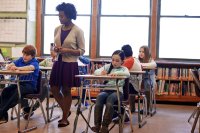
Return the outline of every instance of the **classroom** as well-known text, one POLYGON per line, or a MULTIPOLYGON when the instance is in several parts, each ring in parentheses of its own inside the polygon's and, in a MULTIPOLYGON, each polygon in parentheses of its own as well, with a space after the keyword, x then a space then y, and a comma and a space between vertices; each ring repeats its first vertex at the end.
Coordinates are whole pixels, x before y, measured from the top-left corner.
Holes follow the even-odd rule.
POLYGON ((17 132, 50 133, 58 132, 79 133, 83 132, 94 133, 94 132, 101 133, 133 133, 200 133, 200 121, 199 117, 200 113, 200 61, 199 46, 200 40, 199 36, 200 30, 200 19, 199 0, 0 0, 0 121, 0 132, 9 132, 13 133, 17 132))

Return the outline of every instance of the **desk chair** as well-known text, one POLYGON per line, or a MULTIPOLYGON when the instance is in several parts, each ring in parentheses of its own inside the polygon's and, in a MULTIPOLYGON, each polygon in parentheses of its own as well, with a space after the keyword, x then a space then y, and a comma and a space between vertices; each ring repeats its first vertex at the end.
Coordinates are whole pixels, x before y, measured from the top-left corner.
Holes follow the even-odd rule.
POLYGON ((128 112, 129 116, 131 131, 131 132, 135 131, 133 129, 133 125, 132 118, 133 118, 130 107, 129 102, 129 78, 125 80, 125 84, 123 88, 123 95, 122 108, 124 109, 122 122, 122 126, 124 127, 124 123, 126 115, 126 112, 128 112))
MULTIPOLYGON (((195 116, 196 115, 192 128, 191 133, 195 133, 194 132, 197 122, 198 119, 199 121, 199 133, 200 133, 200 118, 199 120, 200 114, 200 101, 198 104, 197 102, 197 107, 191 115, 188 120, 188 123, 191 119, 191 118, 195 116)), ((198 70, 194 69, 191 69, 190 72, 194 80, 195 86, 195 92, 198 97, 200 97, 200 84, 198 70)))
MULTIPOLYGON (((147 117, 147 100, 146 96, 143 92, 141 88, 142 75, 140 75, 146 73, 143 71, 131 71, 130 73, 131 75, 129 83, 130 85, 130 92, 131 90, 131 89, 135 89, 135 90, 131 92, 136 94, 129 94, 129 107, 133 106, 135 106, 135 101, 137 101, 138 105, 138 111, 137 109, 138 117, 138 122, 139 128, 143 127, 147 122, 143 119, 146 117, 147 117)), ((135 111, 134 107, 134 108, 132 107, 132 110, 135 111)))
POLYGON ((42 82, 42 71, 39 71, 39 76, 37 82, 37 91, 39 91, 35 94, 27 94, 25 97, 25 99, 29 99, 31 102, 31 107, 28 118, 24 131, 25 132, 33 130, 37 128, 36 126, 29 128, 28 127, 29 122, 31 114, 33 110, 33 107, 36 102, 39 102, 41 110, 42 110, 42 113, 44 118, 45 124, 47 124, 47 120, 45 115, 43 107, 42 102, 40 99, 42 95, 44 90, 43 91, 42 82))
MULTIPOLYGON (((125 84, 123 88, 123 97, 122 101, 121 108, 122 113, 120 114, 117 112, 119 119, 120 117, 119 121, 121 121, 122 125, 122 130, 124 126, 125 115, 126 111, 130 114, 129 115, 130 118, 128 119, 132 118, 131 111, 129 107, 128 106, 129 102, 127 102, 129 97, 129 78, 126 78, 125 80, 125 84), (122 111, 123 110, 125 111, 122 111)), ((91 99, 91 107, 90 105, 87 121, 87 125, 85 130, 84 133, 87 133, 88 131, 88 127, 92 128, 91 127, 90 124, 89 126, 91 116, 92 110, 96 102, 96 99, 91 99)), ((104 87, 107 85, 96 84, 93 86, 90 85, 89 87, 99 88, 104 87)), ((111 131, 117 123, 115 121, 114 124, 109 127, 109 131, 111 131)), ((131 120, 130 119, 130 124, 132 132, 133 132, 133 125, 131 120)), ((102 81, 95 80, 97 84, 98 83, 102 83, 102 81)), ((119 107, 116 105, 114 105, 114 107, 119 107)), ((87 87, 86 88, 87 90, 87 87)), ((90 91, 89 92, 90 94, 90 91)))

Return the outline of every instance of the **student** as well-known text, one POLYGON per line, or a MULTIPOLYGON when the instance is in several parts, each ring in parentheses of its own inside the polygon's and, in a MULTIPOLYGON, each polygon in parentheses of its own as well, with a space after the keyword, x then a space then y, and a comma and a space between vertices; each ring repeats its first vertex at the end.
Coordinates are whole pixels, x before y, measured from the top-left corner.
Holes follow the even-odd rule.
MULTIPOLYGON (((104 90, 98 94, 95 106, 94 113, 94 122, 95 126, 91 129, 95 132, 109 133, 108 132, 108 127, 112 120, 112 118, 114 111, 113 104, 117 102, 117 96, 116 91, 106 90, 104 90), (105 107, 104 116, 103 113, 103 109, 105 103, 106 109, 105 107), (102 119, 102 115, 103 115, 103 120, 102 119)), ((130 74, 127 68, 123 66, 122 66, 125 56, 123 51, 121 50, 116 50, 112 55, 112 62, 111 64, 107 64, 100 68, 96 70, 95 70, 94 74, 97 75, 108 75, 115 76, 119 75, 130 76, 130 74)), ((116 84, 115 81, 111 80, 109 80, 104 84, 114 85, 116 84)), ((124 80, 120 80, 119 83, 120 86, 123 86, 125 81, 124 80)), ((120 97, 122 97, 123 93, 123 89, 124 88, 120 87, 120 97)))
POLYGON ((38 64, 40 65, 38 66, 51 67, 52 67, 56 57, 56 53, 53 51, 51 51, 50 54, 51 57, 46 58, 38 64))
MULTIPOLYGON (((6 69, 8 70, 17 71, 15 70, 26 71, 34 71, 34 72, 27 75, 21 76, 20 75, 20 80, 30 80, 28 81, 20 82, 20 87, 22 99, 26 94, 35 93, 37 92, 37 87, 36 89, 37 84, 37 80, 39 73, 39 63, 37 59, 35 58, 36 52, 36 50, 34 46, 30 45, 26 45, 23 49, 22 52, 23 56, 16 60, 12 63, 8 65, 7 65, 6 69)), ((8 121, 8 114, 7 112, 8 110, 16 105, 18 100, 18 95, 17 86, 15 83, 4 88, 1 95, 0 114, 0 122, 3 123, 8 121)))
POLYGON ((54 41, 55 45, 54 50, 57 54, 55 61, 53 65, 50 77, 50 85, 51 89, 50 89, 54 97, 61 108, 62 112, 62 117, 58 122, 58 127, 65 127, 69 125, 69 121, 67 119, 70 109, 72 103, 71 88, 74 87, 80 87, 80 79, 74 77, 79 74, 77 58, 82 55, 83 55, 85 51, 85 43, 84 34, 82 30, 76 25, 72 22, 72 19, 76 20, 77 14, 76 7, 72 4, 63 2, 56 7, 56 9, 59 13, 59 18, 61 25, 55 28, 54 37, 54 41))
MULTIPOLYGON (((148 76, 148 74, 143 75, 142 86, 142 87, 144 90, 145 94, 147 98, 147 110, 149 110, 150 98, 150 89, 154 89, 156 85, 155 71, 154 70, 150 70, 150 81, 148 76)), ((138 57, 140 62, 142 66, 143 67, 156 68, 157 66, 156 62, 152 59, 150 51, 148 47, 149 46, 141 46, 139 50, 139 57, 138 57)))
MULTIPOLYGON (((123 65, 124 66, 128 68, 130 72, 131 71, 142 71, 142 68, 140 63, 138 59, 134 57, 133 58, 133 54, 132 47, 128 44, 124 45, 123 45, 121 49, 124 51, 125 55, 125 59, 123 65)), ((138 94, 139 90, 139 81, 135 79, 137 79, 136 75, 131 75, 129 81, 130 85, 129 83, 129 94, 133 94, 132 95, 130 95, 129 99, 131 112, 135 112, 135 96, 134 94, 138 94)))

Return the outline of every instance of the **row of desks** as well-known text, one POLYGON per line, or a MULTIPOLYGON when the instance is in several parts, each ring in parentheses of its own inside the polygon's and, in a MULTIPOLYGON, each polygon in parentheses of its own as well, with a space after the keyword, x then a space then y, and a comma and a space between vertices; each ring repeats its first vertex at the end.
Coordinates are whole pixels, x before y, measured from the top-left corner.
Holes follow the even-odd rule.
MULTIPOLYGON (((24 75, 32 73, 34 71, 10 71, 0 70, 0 75, 16 75, 17 79, 16 78, 16 83, 18 87, 17 89, 18 89, 19 98, 18 105, 17 123, 17 127, 19 133, 21 131, 20 126, 20 119, 21 101, 21 95, 19 83, 20 83, 19 77, 22 75, 24 75)), ((125 79, 129 77, 123 76, 104 76, 86 75, 76 75, 77 78, 83 78, 89 80, 94 79, 103 80, 107 79, 116 80, 116 89, 118 96, 118 111, 121 112, 120 108, 119 91, 118 81, 121 79, 125 79)), ((74 128, 73 132, 75 133, 77 124, 78 123, 78 119, 80 112, 81 104, 81 100, 79 100, 77 111, 74 123, 74 128)), ((40 67, 40 71, 41 70, 45 72, 46 80, 47 78, 47 72, 51 70, 53 68, 49 67, 40 67)), ((52 121, 51 120, 49 117, 49 95, 48 93, 47 102, 47 114, 48 122, 52 121)), ((131 71, 130 74, 134 75, 143 74, 146 72, 144 71, 131 71)), ((123 132, 121 122, 119 124, 119 131, 120 133, 123 132)), ((81 86, 80 89, 81 92, 83 87, 83 86, 81 86)), ((82 95, 80 95, 81 98, 79 99, 82 99, 82 95)), ((82 93, 83 92, 79 93, 82 94, 82 93)))

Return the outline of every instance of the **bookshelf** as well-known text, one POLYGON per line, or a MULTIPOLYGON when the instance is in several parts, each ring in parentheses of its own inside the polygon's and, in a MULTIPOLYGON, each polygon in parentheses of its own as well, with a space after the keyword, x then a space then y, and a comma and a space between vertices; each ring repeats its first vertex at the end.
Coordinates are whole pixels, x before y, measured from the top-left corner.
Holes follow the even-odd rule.
POLYGON ((157 66, 157 73, 156 71, 157 79, 156 98, 157 101, 162 101, 181 102, 199 102, 200 98, 199 98, 196 96, 194 87, 195 87, 193 80, 190 74, 189 70, 192 69, 196 68, 196 69, 200 68, 200 63, 196 61, 176 61, 160 60, 156 60, 157 66))

